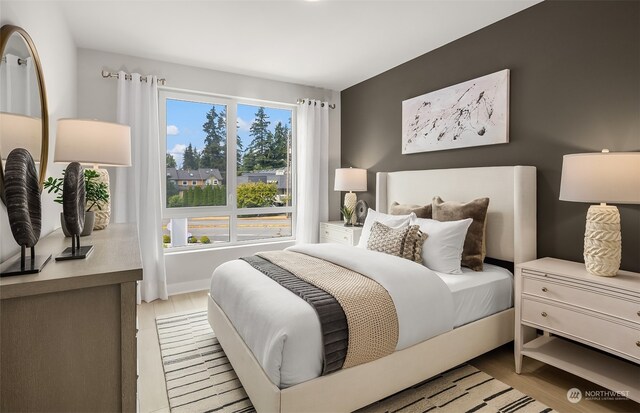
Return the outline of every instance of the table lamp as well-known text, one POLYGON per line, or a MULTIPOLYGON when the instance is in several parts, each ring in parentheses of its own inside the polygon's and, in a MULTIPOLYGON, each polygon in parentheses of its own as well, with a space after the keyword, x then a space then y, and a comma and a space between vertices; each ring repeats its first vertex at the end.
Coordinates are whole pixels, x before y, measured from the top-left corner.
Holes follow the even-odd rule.
MULTIPOLYGON (((335 170, 335 179, 334 190, 339 191, 350 191, 345 194, 344 203, 344 208, 355 212, 357 197, 353 191, 367 191, 367 170, 358 168, 339 168, 335 170)), ((350 221, 351 225, 355 224, 357 215, 353 214, 350 221)))
MULTIPOLYGON (((84 165, 90 165, 100 174, 98 181, 106 184, 109 190, 109 176, 108 171, 99 167, 120 167, 131 166, 131 134, 129 126, 120 124, 95 120, 73 119, 60 119, 58 123, 55 149, 54 162, 78 162, 84 165)), ((93 208, 95 212, 95 222, 94 229, 98 230, 106 228, 110 219, 110 209, 111 201, 109 196, 109 200, 93 208)))
POLYGON ((615 276, 619 270, 621 258, 621 245, 620 216, 617 207, 606 203, 623 204, 640 204, 640 152, 623 152, 611 153, 605 148, 601 153, 589 153, 564 155, 563 160, 560 194, 559 200, 577 202, 600 203, 589 207, 586 219, 584 242, 584 258, 587 271, 592 274, 600 276, 615 276))
POLYGON ((13 149, 20 148, 26 149, 31 155, 35 162, 39 162, 41 157, 42 135, 42 122, 40 118, 33 117, 11 113, 0 112, 0 153, 2 160, 6 160, 7 156, 13 149))
POLYGON ((0 166, 0 199, 5 200, 3 185, 4 165, 9 154, 16 148, 23 148, 28 151, 36 164, 45 162, 41 168, 40 179, 44 180, 44 169, 46 169, 46 160, 41 160, 43 143, 42 136, 42 120, 39 118, 31 117, 12 113, 0 112, 0 160, 2 164, 0 166))

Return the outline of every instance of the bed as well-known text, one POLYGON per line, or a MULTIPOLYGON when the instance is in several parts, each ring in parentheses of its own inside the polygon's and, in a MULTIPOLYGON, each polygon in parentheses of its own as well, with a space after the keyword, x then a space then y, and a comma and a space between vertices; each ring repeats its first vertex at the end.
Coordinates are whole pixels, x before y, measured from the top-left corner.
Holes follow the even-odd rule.
MULTIPOLYGON (((225 303, 225 292, 234 291, 232 285, 218 285, 219 295, 214 292, 209 298, 209 321, 252 402, 258 411, 297 412, 309 411, 326 412, 352 411, 390 395, 513 340, 514 318, 511 293, 513 286, 511 275, 501 268, 488 265, 482 273, 456 275, 438 274, 451 291, 452 305, 456 308, 453 328, 426 340, 406 343, 388 356, 316 378, 317 373, 300 362, 300 377, 292 376, 283 381, 274 376, 273 368, 264 364, 270 357, 267 346, 261 350, 256 348, 256 338, 247 336, 247 330, 238 319, 238 308, 233 308, 234 295, 225 303)), ((536 183, 535 168, 523 166, 475 168, 378 173, 376 183, 376 210, 386 212, 392 202, 426 205, 436 194, 444 199, 467 200, 486 196, 491 198, 487 224, 487 257, 516 264, 536 258, 536 183)), ((237 281, 253 284, 261 280, 251 277, 242 262, 233 262, 239 275, 237 281)), ((242 297, 242 305, 249 305, 246 297, 242 297)), ((257 291, 268 286, 256 285, 257 291)))

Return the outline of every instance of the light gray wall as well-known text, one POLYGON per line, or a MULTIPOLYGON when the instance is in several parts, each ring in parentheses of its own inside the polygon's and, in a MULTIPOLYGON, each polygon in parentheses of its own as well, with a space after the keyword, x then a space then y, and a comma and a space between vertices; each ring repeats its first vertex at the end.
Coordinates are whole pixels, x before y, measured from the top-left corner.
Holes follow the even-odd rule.
MULTIPOLYGON (((108 121, 116 121, 116 81, 112 79, 102 79, 101 70, 115 71, 122 70, 144 74, 154 74, 161 78, 166 78, 169 87, 202 92, 287 103, 295 103, 298 98, 309 98, 325 100, 336 104, 337 110, 330 110, 330 175, 329 208, 331 212, 331 219, 339 219, 339 194, 333 191, 333 171, 340 163, 340 93, 335 91, 235 74, 118 54, 78 48, 78 116, 84 118, 93 118, 108 121)), ((214 268, 225 261, 255 252, 253 247, 224 248, 165 254, 169 292, 172 293, 207 288, 208 281, 214 268)), ((283 248, 291 243, 281 243, 271 247, 261 246, 262 250, 269 248, 283 248)))
MULTIPOLYGON (((65 165, 53 165, 53 158, 57 119, 76 116, 76 89, 77 49, 63 17, 55 5, 48 2, 28 1, 4 1, 0 3, 0 25, 11 24, 24 28, 33 40, 41 61, 48 102, 50 135, 49 140, 48 175, 59 176, 65 165)), ((0 262, 19 251, 11 233, 5 206, 1 203, 0 212, 0 262)), ((44 193, 42 201, 42 236, 61 226, 59 215, 61 207, 53 202, 53 197, 44 193)))
MULTIPOLYGON (((375 172, 385 171, 504 165, 532 165, 537 167, 538 254, 582 262, 584 224, 588 204, 558 201, 563 154, 595 151, 605 148, 615 151, 640 151, 640 1, 550 1, 543 2, 343 91, 342 96, 342 164, 369 169, 369 193, 360 195, 372 205, 375 198, 375 172), (510 142, 506 144, 405 155, 401 155, 401 105, 404 100, 500 70, 510 68, 510 142)), ((619 205, 622 222, 622 269, 640 271, 640 207, 636 205, 619 205)))

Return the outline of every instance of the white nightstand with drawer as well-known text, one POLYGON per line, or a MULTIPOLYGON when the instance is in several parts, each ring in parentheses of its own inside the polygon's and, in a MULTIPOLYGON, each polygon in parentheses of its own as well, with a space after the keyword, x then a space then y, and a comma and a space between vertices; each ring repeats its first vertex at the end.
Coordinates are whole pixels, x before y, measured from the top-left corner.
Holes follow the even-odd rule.
POLYGON ((355 246, 358 244, 362 231, 362 227, 360 226, 356 227, 352 226, 345 227, 343 221, 332 221, 328 222, 324 222, 320 223, 320 243, 336 243, 355 246))
POLYGON ((516 269, 515 306, 516 315, 515 336, 515 355, 516 373, 520 373, 524 355, 570 372, 614 391, 629 391, 628 398, 640 402, 640 274, 621 270, 616 277, 600 277, 589 274, 583 264, 550 258, 543 258, 518 265, 516 269), (544 335, 536 338, 536 329, 544 331, 544 335))

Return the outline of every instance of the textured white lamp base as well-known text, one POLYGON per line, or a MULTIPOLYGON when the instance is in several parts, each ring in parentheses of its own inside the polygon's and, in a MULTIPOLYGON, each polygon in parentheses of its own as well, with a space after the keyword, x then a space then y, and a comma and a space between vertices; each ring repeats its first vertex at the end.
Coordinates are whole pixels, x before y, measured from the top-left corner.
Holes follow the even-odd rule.
POLYGON ((356 194, 352 192, 349 192, 345 194, 344 203, 344 207, 354 211, 354 213, 351 218, 351 222, 350 222, 352 225, 356 223, 357 218, 355 214, 355 207, 357 202, 357 198, 356 194))
POLYGON ((617 207, 608 205, 591 205, 587 214, 584 243, 584 255, 585 265, 588 272, 594 275, 611 277, 616 275, 620 267, 621 257, 621 245, 620 216, 617 207))
MULTIPOLYGON (((108 226, 110 219, 110 198, 105 202, 99 202, 100 208, 98 208, 98 205, 94 205, 90 210, 95 212, 95 217, 94 230, 99 230, 104 229, 108 226)), ((107 186, 107 190, 110 194, 109 179, 109 175, 107 169, 95 168, 94 169, 99 175, 96 181, 106 183, 107 186)))

